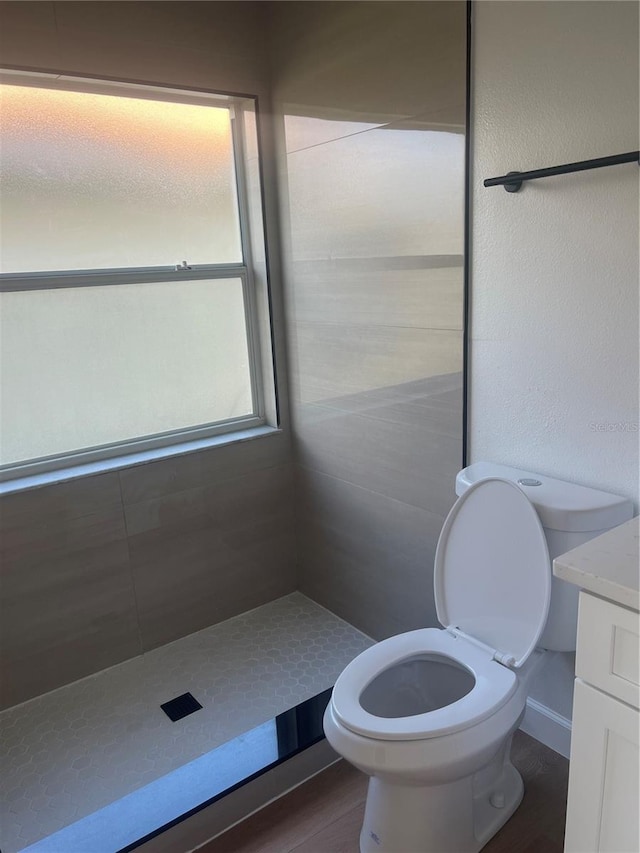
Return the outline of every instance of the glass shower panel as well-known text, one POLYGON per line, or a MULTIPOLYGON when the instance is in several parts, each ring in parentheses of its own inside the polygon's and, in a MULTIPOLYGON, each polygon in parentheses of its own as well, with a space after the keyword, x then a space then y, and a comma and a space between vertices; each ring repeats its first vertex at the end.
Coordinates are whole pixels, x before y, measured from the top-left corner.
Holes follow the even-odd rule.
POLYGON ((290 261, 295 293, 297 392, 299 401, 343 408, 445 431, 456 454, 459 447, 461 404, 465 133, 412 118, 386 125, 296 115, 285 115, 290 236, 290 261), (453 404, 445 416, 441 410, 444 398, 453 404))
POLYGON ((390 259, 399 257, 457 255, 460 263, 463 250, 463 230, 461 226, 464 194, 464 134, 417 127, 409 121, 386 127, 350 122, 334 122, 305 116, 285 116, 285 129, 289 151, 287 159, 293 260, 355 258, 386 258, 388 267, 390 259))

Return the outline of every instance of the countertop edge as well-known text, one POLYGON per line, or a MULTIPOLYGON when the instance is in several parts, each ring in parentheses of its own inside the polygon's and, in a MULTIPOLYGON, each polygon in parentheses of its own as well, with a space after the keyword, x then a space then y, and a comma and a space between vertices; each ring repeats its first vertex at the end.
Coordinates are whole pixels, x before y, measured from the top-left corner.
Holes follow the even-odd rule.
POLYGON ((640 611, 640 596, 638 591, 617 584, 611 580, 581 571, 576 566, 563 563, 561 558, 556 558, 553 562, 553 572, 555 576, 584 590, 598 595, 603 598, 636 611, 640 611))

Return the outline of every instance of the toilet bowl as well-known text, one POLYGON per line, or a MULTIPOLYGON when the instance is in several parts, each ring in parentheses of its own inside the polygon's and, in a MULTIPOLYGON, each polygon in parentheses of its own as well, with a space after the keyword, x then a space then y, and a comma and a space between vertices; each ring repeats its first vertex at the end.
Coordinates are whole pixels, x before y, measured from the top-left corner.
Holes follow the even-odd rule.
POLYGON ((396 636, 367 650, 358 656, 337 681, 333 692, 332 707, 335 717, 352 731, 367 737, 378 737, 385 740, 412 740, 442 736, 474 725, 493 713, 511 697, 517 687, 515 674, 492 659, 484 650, 464 639, 439 629, 422 629, 396 636))
MULTIPOLYGON (((444 628, 424 628, 389 638, 364 651, 349 664, 337 680, 323 721, 327 739, 339 754, 370 777, 360 848, 363 853, 477 853, 517 809, 523 794, 523 782, 509 759, 511 737, 523 718, 529 685, 544 655, 535 648, 546 626, 552 586, 547 537, 538 513, 522 487, 510 477, 486 476, 470 484, 451 510, 440 535, 434 566, 434 587, 437 616, 444 628)), ((586 497, 574 491, 589 492, 593 511, 604 503, 613 518, 612 503, 619 507, 620 524, 631 507, 624 499, 562 483, 584 514, 586 497)), ((555 498, 563 490, 551 488, 555 498)))

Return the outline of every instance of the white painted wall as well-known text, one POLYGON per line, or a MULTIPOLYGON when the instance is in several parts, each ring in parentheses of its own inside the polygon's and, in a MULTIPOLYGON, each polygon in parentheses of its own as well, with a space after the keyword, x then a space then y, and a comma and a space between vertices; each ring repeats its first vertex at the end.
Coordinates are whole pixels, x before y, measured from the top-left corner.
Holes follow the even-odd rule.
MULTIPOLYGON (((517 195, 481 185, 487 177, 638 149, 638 2, 476 2, 474 12, 471 315, 470 332, 470 461, 485 459, 517 466, 625 495, 638 502, 638 167, 632 164, 529 183, 517 195)), ((558 654, 550 660, 533 691, 533 696, 566 717, 571 716, 572 657, 558 654)))

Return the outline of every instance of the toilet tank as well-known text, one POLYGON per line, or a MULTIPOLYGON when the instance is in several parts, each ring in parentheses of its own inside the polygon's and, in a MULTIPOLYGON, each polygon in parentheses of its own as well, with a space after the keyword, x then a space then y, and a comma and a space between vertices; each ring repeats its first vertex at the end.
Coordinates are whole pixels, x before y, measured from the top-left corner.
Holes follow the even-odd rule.
MULTIPOLYGON (((477 462, 460 471, 456 478, 456 495, 461 496, 471 484, 488 477, 497 477, 515 482, 528 497, 539 515, 545 534, 551 560, 612 528, 621 524, 633 517, 633 504, 628 500, 620 496, 519 469, 487 462, 477 462)), ((553 576, 550 606, 546 626, 538 644, 541 648, 558 651, 573 651, 576 647, 576 638, 579 588, 553 576)))

